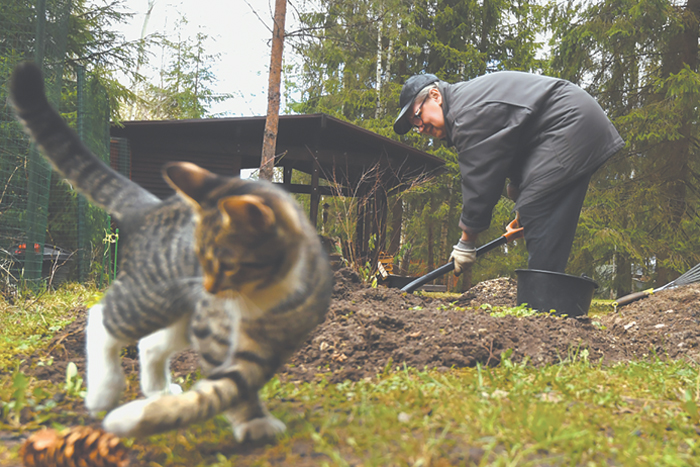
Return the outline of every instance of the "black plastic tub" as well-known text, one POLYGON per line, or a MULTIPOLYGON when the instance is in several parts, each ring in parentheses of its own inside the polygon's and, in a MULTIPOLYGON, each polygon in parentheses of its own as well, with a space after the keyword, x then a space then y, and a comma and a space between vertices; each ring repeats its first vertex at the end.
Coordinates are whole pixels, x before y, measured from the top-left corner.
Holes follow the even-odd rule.
POLYGON ((587 315, 595 290, 599 285, 589 278, 548 271, 523 269, 517 269, 517 305, 527 304, 530 308, 543 312, 554 310, 554 315, 574 317, 587 315))
POLYGON ((413 276, 403 276, 399 275, 389 274, 386 280, 388 288, 402 288, 418 278, 413 276))

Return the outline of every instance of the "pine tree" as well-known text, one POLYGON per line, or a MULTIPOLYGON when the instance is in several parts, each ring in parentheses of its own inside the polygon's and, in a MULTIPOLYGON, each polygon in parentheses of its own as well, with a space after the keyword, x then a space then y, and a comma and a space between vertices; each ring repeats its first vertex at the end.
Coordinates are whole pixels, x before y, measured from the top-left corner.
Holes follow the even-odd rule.
MULTIPOLYGON (((300 58, 300 65, 287 75, 288 111, 300 113, 323 112, 367 128, 389 138, 397 139, 443 158, 450 172, 403 196, 401 204, 404 208, 401 222, 389 222, 393 229, 402 224, 401 243, 391 245, 391 253, 405 259, 410 255, 413 261, 408 274, 424 274, 429 268, 447 262, 452 246, 460 236, 458 225, 461 203, 460 191, 455 186, 459 173, 455 151, 440 141, 431 140, 413 132, 400 137, 392 131, 393 121, 398 112, 399 96, 403 82, 413 74, 429 72, 448 82, 457 82, 502 69, 538 71, 545 65, 536 55, 541 46, 535 39, 544 27, 544 9, 532 1, 484 0, 432 0, 425 2, 406 0, 321 0, 319 10, 300 14, 303 29, 288 40, 300 58)), ((498 217, 483 237, 484 241, 502 235, 506 222, 498 217)), ((497 274, 512 274, 512 270, 490 265, 487 271, 497 274)), ((483 277, 477 264, 474 275, 477 280, 483 277)), ((391 239, 395 231, 390 230, 386 238, 391 239)), ((493 259, 501 256, 494 251, 493 259)), ((332 205, 338 200, 327 200, 332 205)))
POLYGON ((550 71, 585 87, 603 105, 628 145, 596 175, 583 213, 573 263, 576 268, 595 274, 610 285, 617 296, 630 292, 632 273, 662 285, 699 261, 697 204, 700 188, 698 176, 697 127, 700 92, 698 69, 698 23, 700 2, 693 0, 681 5, 665 0, 603 1, 586 7, 579 5, 554 6, 551 10, 554 49, 550 71), (605 269, 594 270, 591 266, 609 264, 609 279, 604 276, 605 269))
POLYGON ((212 104, 228 99, 230 95, 213 93, 212 86, 217 79, 212 70, 212 63, 219 58, 219 54, 211 55, 206 53, 206 44, 209 40, 209 36, 199 31, 194 38, 184 36, 184 28, 187 23, 186 18, 182 17, 176 22, 174 39, 159 35, 158 39, 164 63, 157 71, 159 82, 155 84, 142 80, 137 81, 141 102, 136 104, 131 113, 131 119, 198 119, 209 115, 209 110, 212 104))

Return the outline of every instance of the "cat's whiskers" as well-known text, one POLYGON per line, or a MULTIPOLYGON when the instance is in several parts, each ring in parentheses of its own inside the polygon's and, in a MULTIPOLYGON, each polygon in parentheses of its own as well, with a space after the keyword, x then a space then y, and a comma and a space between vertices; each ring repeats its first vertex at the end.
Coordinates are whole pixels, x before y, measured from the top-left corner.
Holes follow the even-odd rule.
POLYGON ((266 312, 281 301, 286 296, 276 293, 268 295, 264 294, 254 294, 252 295, 242 292, 238 296, 239 302, 241 305, 241 311, 250 319, 255 319, 264 317, 266 312))
POLYGON ((239 309, 241 313, 241 315, 248 319, 255 319, 259 318, 263 316, 267 310, 263 308, 257 303, 244 295, 240 295, 238 298, 239 309))
POLYGON ((254 304, 256 309, 251 310, 251 312, 262 313, 273 308, 296 291, 300 283, 299 279, 302 275, 306 274, 303 262, 297 261, 294 265, 287 273, 283 279, 269 284, 265 287, 260 287, 260 281, 247 283, 242 285, 239 292, 243 300, 247 303, 254 304))

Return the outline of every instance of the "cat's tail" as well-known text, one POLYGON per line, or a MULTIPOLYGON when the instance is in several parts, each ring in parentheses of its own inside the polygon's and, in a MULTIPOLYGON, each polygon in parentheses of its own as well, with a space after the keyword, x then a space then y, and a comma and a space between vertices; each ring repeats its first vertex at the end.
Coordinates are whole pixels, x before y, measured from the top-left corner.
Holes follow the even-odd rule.
POLYGON ((66 123, 49 103, 45 95, 44 82, 41 70, 34 63, 26 62, 17 66, 10 81, 10 100, 20 121, 24 124, 26 130, 40 148, 54 167, 59 172, 78 190, 119 220, 126 212, 158 203, 158 198, 137 184, 112 169, 98 158, 82 143, 77 135, 66 123))
POLYGON ((227 372, 216 379, 205 379, 200 381, 190 390, 177 395, 162 395, 134 401, 117 408, 108 414, 103 422, 104 429, 117 435, 130 437, 147 436, 184 427, 191 424, 204 421, 228 409, 245 402, 252 398, 257 399, 257 391, 272 374, 262 369, 268 366, 249 362, 242 362, 231 367, 227 372), (258 374, 250 374, 251 370, 258 374))

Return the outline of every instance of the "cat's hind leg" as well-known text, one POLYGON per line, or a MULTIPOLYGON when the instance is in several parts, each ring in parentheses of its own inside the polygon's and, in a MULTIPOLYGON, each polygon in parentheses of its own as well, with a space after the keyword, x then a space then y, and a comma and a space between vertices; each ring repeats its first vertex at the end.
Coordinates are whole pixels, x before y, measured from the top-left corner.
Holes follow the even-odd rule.
POLYGON ((125 387, 125 377, 121 367, 120 356, 121 348, 130 343, 129 342, 116 338, 109 333, 103 323, 104 304, 97 304, 89 309, 86 330, 86 345, 87 367, 86 371, 87 387, 87 395, 85 401, 87 408, 93 416, 102 411, 111 409, 116 406, 125 387))
POLYGON ((285 431, 286 427, 284 423, 269 413, 259 399, 257 393, 252 398, 226 411, 225 416, 231 422, 234 435, 238 442, 253 441, 269 439, 274 438, 285 431))
POLYGON ((138 343, 140 364, 140 383, 143 394, 147 397, 165 394, 178 394, 182 392, 181 386, 171 383, 170 358, 173 354, 189 347, 188 330, 191 315, 187 314, 168 327, 153 333, 141 339, 138 343))

